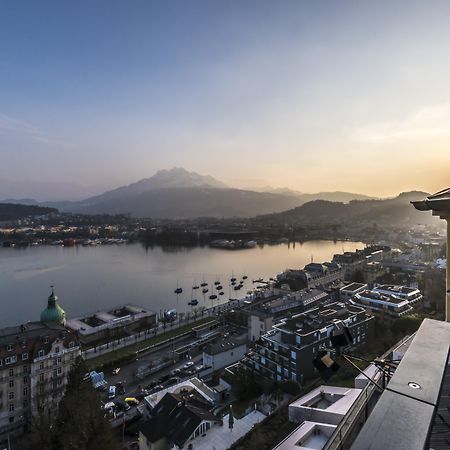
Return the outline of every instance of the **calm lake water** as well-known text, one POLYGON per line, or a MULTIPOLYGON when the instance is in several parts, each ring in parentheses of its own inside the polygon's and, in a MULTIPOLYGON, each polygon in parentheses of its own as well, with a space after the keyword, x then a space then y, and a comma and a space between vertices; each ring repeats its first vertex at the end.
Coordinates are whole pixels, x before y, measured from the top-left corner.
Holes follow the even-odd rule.
MULTIPOLYGON (((224 287, 223 302, 229 299, 229 279, 232 273, 239 280, 244 274, 248 276, 245 286, 239 291, 231 291, 231 297, 242 296, 253 287, 252 280, 261 277, 266 279, 290 267, 301 268, 313 258, 316 263, 330 260, 334 254, 364 248, 364 244, 359 242, 308 241, 304 243, 269 245, 252 249, 232 251, 199 247, 191 248, 169 248, 156 247, 147 249, 139 243, 119 246, 75 247, 40 246, 23 249, 0 248, 0 327, 17 324, 39 319, 40 312, 45 308, 52 283, 68 318, 127 303, 138 304, 158 312, 165 309, 175 308, 179 311, 188 311, 192 284, 205 281, 211 284, 220 279, 224 287), (174 293, 177 284, 184 292, 177 297, 174 293)), ((211 306, 210 300, 197 291, 199 305, 211 306)))

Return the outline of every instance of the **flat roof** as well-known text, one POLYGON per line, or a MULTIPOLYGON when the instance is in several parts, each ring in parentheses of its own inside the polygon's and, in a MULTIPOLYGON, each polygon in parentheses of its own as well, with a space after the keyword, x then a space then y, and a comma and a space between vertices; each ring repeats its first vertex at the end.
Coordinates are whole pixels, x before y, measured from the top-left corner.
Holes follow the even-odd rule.
POLYGON ((424 319, 409 348, 402 359, 392 378, 352 446, 353 450, 383 449, 388 450, 421 450, 429 447, 429 437, 432 430, 437 410, 443 396, 447 391, 443 388, 448 370, 448 364, 450 344, 450 323, 428 319, 424 319))
POLYGON ((354 282, 341 288, 341 290, 350 291, 352 292, 365 287, 367 286, 367 284, 354 282))
POLYGON ((326 424, 318 422, 305 421, 272 450, 321 450, 333 433, 337 425, 326 424), (318 429, 321 433, 316 433, 318 429))
POLYGON ((315 410, 320 409, 327 412, 339 414, 343 416, 346 414, 361 392, 361 389, 322 385, 301 397, 289 405, 289 408, 311 409, 315 410), (335 401, 330 403, 326 408, 313 407, 308 406, 308 404, 317 397, 323 394, 332 398, 333 396, 340 397, 335 401))

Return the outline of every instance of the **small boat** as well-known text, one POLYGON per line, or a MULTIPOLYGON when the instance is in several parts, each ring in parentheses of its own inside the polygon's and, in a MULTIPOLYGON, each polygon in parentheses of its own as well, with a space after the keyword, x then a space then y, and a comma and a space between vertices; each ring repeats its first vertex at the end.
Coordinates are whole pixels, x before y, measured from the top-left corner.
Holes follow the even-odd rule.
POLYGON ((234 277, 230 278, 231 283, 232 282, 235 282, 237 280, 235 279, 237 278, 234 277))
POLYGON ((231 285, 235 286, 233 285, 236 285, 236 281, 232 281, 231 284, 231 285))
POLYGON ((217 285, 215 286, 220 285, 220 281, 215 281, 214 284, 217 285))
POLYGON ((253 283, 258 283, 263 282, 263 278, 259 278, 255 280, 253 280, 253 283))
POLYGON ((183 292, 182 288, 179 287, 175 289, 174 291, 175 295, 176 293, 177 295, 182 293, 183 292))
POLYGON ((205 294, 210 290, 206 288, 204 288, 203 290, 202 288, 202 293, 205 294))
POLYGON ((234 290, 240 290, 242 286, 240 285, 236 285, 235 287, 234 285, 234 290))
POLYGON ((249 277, 246 275, 245 274, 242 278, 244 279, 242 280, 245 280, 249 277))
POLYGON ((200 286, 203 287, 208 286, 208 283, 204 282, 202 282, 200 286))
POLYGON ((199 288, 199 286, 197 285, 195 285, 191 288, 194 290, 198 290, 199 288))
POLYGON ((192 306, 196 306, 198 304, 198 300, 196 299, 192 299, 189 303, 188 301, 188 305, 192 306))
POLYGON ((215 294, 211 295, 210 295, 209 299, 212 300, 213 300, 217 299, 217 295, 213 295, 215 294))
POLYGON ((223 288, 223 286, 219 285, 217 286, 216 287, 217 290, 222 290, 223 288))
POLYGON ((218 293, 220 294, 218 295, 222 295, 220 296, 224 295, 224 292, 223 291, 218 293))

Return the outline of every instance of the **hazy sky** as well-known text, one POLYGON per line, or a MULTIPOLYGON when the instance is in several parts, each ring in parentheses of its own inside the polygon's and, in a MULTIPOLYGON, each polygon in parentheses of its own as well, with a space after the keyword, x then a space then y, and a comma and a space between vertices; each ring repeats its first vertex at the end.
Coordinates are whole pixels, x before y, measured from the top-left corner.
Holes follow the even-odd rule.
POLYGON ((140 1, 136 0, 40 1, 3 0, 0 5, 0 178, 75 182, 102 188, 127 183, 152 175, 157 169, 181 166, 235 184, 285 186, 307 192, 326 190, 346 190, 382 196, 416 188, 434 192, 450 184, 450 1, 230 1, 140 1))

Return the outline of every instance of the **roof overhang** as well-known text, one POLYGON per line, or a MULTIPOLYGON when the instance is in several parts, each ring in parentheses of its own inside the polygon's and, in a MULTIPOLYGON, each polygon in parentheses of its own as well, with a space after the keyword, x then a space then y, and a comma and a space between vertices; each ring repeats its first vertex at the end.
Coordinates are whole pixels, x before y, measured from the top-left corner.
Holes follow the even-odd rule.
POLYGON ((448 188, 429 196, 425 199, 420 201, 412 201, 411 203, 417 210, 422 211, 432 211, 432 215, 438 216, 443 219, 450 219, 450 188, 448 188))

